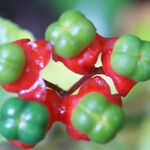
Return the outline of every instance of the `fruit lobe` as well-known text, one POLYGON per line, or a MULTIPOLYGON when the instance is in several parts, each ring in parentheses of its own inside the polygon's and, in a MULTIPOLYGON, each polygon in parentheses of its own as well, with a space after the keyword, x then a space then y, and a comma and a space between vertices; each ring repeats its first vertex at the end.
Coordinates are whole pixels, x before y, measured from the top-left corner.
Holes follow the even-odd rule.
POLYGON ((63 103, 62 102, 62 107, 66 108, 66 112, 65 110, 63 121, 66 125, 66 127, 68 134, 72 137, 76 139, 85 140, 91 140, 89 136, 85 133, 84 133, 76 128, 75 127, 73 124, 71 119, 72 117, 73 110, 75 110, 78 105, 81 101, 83 97, 89 93, 91 93, 95 92, 101 94, 106 97, 109 101, 109 103, 114 104, 120 107, 122 106, 122 104, 121 97, 118 95, 111 95, 109 85, 101 78, 97 76, 96 76, 84 82, 84 83, 81 87, 78 93, 78 94, 65 97, 65 99, 63 103))
MULTIPOLYGON (((59 106, 58 101, 59 103, 59 97, 55 91, 48 89, 46 90, 45 88, 45 94, 47 95, 39 95, 38 99, 37 96, 33 95, 38 92, 38 89, 34 89, 36 90, 37 90, 37 91, 33 91, 36 93, 33 93, 32 92, 28 94, 29 95, 25 97, 28 97, 28 99, 26 99, 26 102, 32 102, 36 103, 38 102, 45 106, 45 107, 47 110, 49 114, 49 120, 47 125, 47 129, 46 127, 45 132, 49 132, 47 131, 52 127, 53 123, 57 120, 57 107, 59 106), (31 99, 34 98, 36 99, 31 99)), ((19 140, 9 140, 10 143, 22 149, 25 149, 32 148, 36 145, 31 145, 23 142, 19 140)), ((21 98, 25 96, 24 95, 20 95, 21 98)))
POLYGON ((29 145, 33 145, 42 140, 45 135, 48 125, 50 115, 48 112, 48 111, 45 106, 39 103, 35 102, 28 102, 20 98, 18 98, 14 97, 16 98, 11 98, 6 101, 2 106, 0 113, 0 130, 3 136, 7 138, 9 140, 17 140, 29 145))
POLYGON ((105 75, 110 76, 113 81, 118 92, 121 96, 126 96, 136 83, 135 81, 130 79, 127 77, 122 76, 115 72, 112 67, 110 62, 111 58, 112 50, 114 46, 114 45, 118 39, 119 38, 116 38, 112 39, 114 38, 110 39, 107 43, 106 41, 106 45, 104 45, 103 50, 104 50, 101 56, 101 60, 104 72, 105 72, 105 75))
POLYGON ((79 54, 78 55, 71 58, 65 58, 58 56, 54 51, 53 55, 53 59, 56 61, 60 61, 61 62, 68 68, 74 72, 82 75, 86 75, 90 73, 92 73, 95 68, 95 65, 97 61, 99 55, 101 51, 101 46, 102 44, 101 37, 97 34, 93 42, 87 47, 79 54))
POLYGON ((115 105, 110 104, 106 98, 99 93, 93 92, 84 96, 80 102, 74 110, 73 109, 71 121, 75 128, 82 132, 87 134, 90 139, 95 142, 102 143, 108 142, 109 141, 115 136, 117 132, 123 124, 124 116, 122 109, 115 105))
POLYGON ((136 36, 130 35, 122 35, 116 42, 114 46, 113 51, 111 57, 111 65, 114 70, 119 74, 123 76, 128 77, 136 81, 144 81, 149 79, 150 77, 150 52, 150 42, 146 41, 142 41, 138 38, 136 36))
POLYGON ((66 58, 70 58, 76 56, 86 47, 94 40, 96 34, 96 30, 93 24, 81 13, 77 11, 75 11, 69 10, 71 11, 67 11, 62 14, 57 22, 52 23, 47 29, 45 35, 45 39, 48 40, 53 43, 55 52, 60 56, 66 58))
POLYGON ((9 84, 16 81, 20 76, 24 68, 25 62, 25 55, 23 49, 18 46, 12 43, 8 43, 0 45, 0 84, 9 84))

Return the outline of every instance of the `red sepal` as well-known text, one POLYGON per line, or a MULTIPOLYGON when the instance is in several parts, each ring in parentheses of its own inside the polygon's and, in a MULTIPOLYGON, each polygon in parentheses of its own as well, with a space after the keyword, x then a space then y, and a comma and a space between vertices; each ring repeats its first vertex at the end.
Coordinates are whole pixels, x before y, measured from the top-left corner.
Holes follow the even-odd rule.
POLYGON ((61 62, 68 68, 74 72, 82 75, 86 75, 90 73, 92 73, 95 68, 95 65, 97 61, 97 59, 102 49, 101 48, 101 44, 102 44, 100 40, 101 37, 97 34, 95 40, 86 48, 82 51, 81 52, 80 54, 74 57, 70 58, 63 58, 59 56, 53 51, 53 58, 55 61, 59 61, 61 62))

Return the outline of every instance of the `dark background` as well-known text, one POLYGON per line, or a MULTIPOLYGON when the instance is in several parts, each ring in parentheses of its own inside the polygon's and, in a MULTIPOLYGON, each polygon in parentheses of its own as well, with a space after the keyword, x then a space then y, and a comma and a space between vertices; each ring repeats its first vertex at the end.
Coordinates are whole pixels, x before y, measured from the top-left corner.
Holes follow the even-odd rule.
POLYGON ((11 20, 19 25, 24 28, 26 28, 34 33, 34 35, 38 38, 42 38, 45 30, 48 25, 49 24, 56 19, 57 15, 56 12, 51 5, 46 5, 48 4, 41 0, 0 0, 0 16, 7 18, 11 20))

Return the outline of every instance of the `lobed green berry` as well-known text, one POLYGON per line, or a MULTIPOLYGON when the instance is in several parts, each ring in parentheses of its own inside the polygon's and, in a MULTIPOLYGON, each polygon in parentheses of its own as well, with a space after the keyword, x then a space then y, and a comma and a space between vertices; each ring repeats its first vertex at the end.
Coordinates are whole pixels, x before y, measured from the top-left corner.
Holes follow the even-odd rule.
POLYGON ((93 92, 86 95, 85 95, 75 109, 73 110, 71 118, 72 123, 75 128, 81 132, 85 133, 92 141, 99 143, 104 143, 110 141, 116 134, 121 127, 123 123, 124 117, 124 113, 122 109, 117 106, 113 104, 110 104, 105 97, 98 93, 93 92))
POLYGON ((119 74, 123 76, 125 76, 131 78, 136 81, 144 81, 149 79, 150 77, 150 42, 146 41, 142 41, 138 38, 136 36, 130 35, 122 35, 117 41, 114 46, 112 55, 111 56, 111 65, 114 70, 119 74))
POLYGON ((49 118, 49 114, 47 110, 44 105, 41 104, 36 102, 28 102, 23 100, 19 98, 10 98, 3 104, 1 109, 0 112, 0 131, 2 135, 6 138, 10 140, 18 140, 26 144, 33 145, 42 140, 45 135, 49 118))
POLYGON ((96 30, 94 26, 91 21, 90 21, 81 13, 77 11, 75 11, 69 10, 71 11, 67 11, 62 14, 57 22, 52 23, 47 29, 45 33, 45 38, 53 43, 55 52, 59 55, 65 58, 68 58, 73 57, 77 55, 86 47, 93 41, 96 34, 96 30))
POLYGON ((25 62, 25 56, 23 50, 18 46, 14 44, 10 43, 6 44, 0 45, 0 84, 8 84, 13 82, 17 80, 21 74, 24 68, 25 62))

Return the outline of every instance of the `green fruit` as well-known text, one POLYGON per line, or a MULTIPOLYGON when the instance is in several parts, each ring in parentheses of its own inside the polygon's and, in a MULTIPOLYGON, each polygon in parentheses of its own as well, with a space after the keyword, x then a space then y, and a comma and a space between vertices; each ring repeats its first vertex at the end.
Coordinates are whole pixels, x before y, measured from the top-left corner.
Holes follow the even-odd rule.
POLYGON ((49 114, 47 110, 44 105, 41 104, 36 102, 28 102, 23 100, 19 98, 10 98, 3 104, 0 113, 0 131, 3 136, 9 140, 18 140, 26 144, 33 145, 42 140, 45 135, 49 119, 49 114))
POLYGON ((10 43, 8 44, 6 44, 0 45, 0 84, 8 84, 13 82, 17 80, 21 74, 24 68, 25 62, 25 56, 23 50, 18 46, 14 44, 10 43))
POLYGON ((136 81, 144 81, 149 79, 150 77, 150 42, 145 41, 141 41, 140 39, 135 36, 131 35, 122 35, 117 41, 114 46, 112 55, 111 56, 111 65, 114 70, 115 71, 119 74, 130 78, 136 81))
POLYGON ((96 34, 96 30, 93 24, 81 13, 77 11, 75 11, 69 10, 71 11, 67 11, 62 14, 57 22, 55 22, 50 25, 49 26, 46 31, 45 36, 46 39, 53 43, 55 52, 59 55, 65 58, 68 58, 73 57, 77 55, 94 40, 96 34))
POLYGON ((124 117, 124 113, 122 109, 117 106, 113 104, 110 104, 105 97, 98 93, 94 93, 94 92, 84 96, 80 102, 73 111, 72 113, 71 120, 74 127, 81 132, 85 133, 92 141, 99 143, 104 143, 110 141, 116 134, 121 127, 123 123, 124 117))

